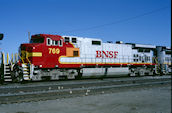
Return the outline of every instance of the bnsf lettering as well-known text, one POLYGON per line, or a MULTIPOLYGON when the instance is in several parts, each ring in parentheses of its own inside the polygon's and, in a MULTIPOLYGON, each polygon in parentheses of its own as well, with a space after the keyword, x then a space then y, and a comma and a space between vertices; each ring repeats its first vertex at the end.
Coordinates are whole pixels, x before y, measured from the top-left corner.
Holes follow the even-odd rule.
POLYGON ((96 58, 116 58, 118 53, 117 51, 96 51, 96 58))

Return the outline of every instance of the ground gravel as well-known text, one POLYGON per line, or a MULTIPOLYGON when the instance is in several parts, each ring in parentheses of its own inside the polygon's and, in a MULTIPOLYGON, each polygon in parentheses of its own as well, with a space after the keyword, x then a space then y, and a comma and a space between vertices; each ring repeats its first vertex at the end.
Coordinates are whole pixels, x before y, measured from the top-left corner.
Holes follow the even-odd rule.
POLYGON ((34 102, 21 103, 7 104, 1 104, 0 107, 0 113, 171 113, 171 86, 170 85, 166 86, 148 88, 133 90, 128 90, 120 92, 110 93, 106 94, 106 91, 101 94, 94 95, 90 95, 84 96, 84 95, 79 97, 69 98, 64 98, 53 100, 42 101, 34 102))

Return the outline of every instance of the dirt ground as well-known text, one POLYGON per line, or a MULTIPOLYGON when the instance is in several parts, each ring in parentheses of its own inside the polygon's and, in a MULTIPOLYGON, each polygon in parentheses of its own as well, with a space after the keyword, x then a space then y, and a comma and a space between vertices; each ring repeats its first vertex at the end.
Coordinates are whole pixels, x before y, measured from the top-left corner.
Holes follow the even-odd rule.
POLYGON ((4 104, 0 105, 0 113, 171 113, 171 87, 169 84, 168 86, 156 87, 140 89, 129 91, 125 91, 113 93, 106 94, 92 95, 85 96, 72 98, 65 98, 53 100, 42 101, 36 102, 20 103, 8 104, 4 104))

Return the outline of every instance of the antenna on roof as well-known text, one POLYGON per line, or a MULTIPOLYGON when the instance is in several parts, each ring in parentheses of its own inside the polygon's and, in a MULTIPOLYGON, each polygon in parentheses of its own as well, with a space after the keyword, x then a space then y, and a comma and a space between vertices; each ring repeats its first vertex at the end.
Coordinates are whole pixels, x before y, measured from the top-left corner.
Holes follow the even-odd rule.
POLYGON ((30 43, 30 38, 31 40, 30 36, 30 32, 28 32, 28 39, 30 43))

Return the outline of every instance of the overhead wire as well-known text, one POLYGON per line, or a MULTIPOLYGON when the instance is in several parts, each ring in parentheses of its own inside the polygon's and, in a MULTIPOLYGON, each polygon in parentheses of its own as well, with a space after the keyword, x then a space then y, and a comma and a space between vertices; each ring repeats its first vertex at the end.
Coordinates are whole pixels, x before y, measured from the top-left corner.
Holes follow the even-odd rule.
POLYGON ((70 32, 79 31, 83 31, 90 30, 103 27, 112 25, 124 22, 139 18, 144 16, 152 14, 166 9, 170 7, 168 6, 164 6, 166 7, 162 7, 148 12, 142 13, 142 14, 127 18, 119 20, 113 22, 100 25, 90 27, 86 28, 75 29, 66 31, 62 31, 65 32, 70 32))

